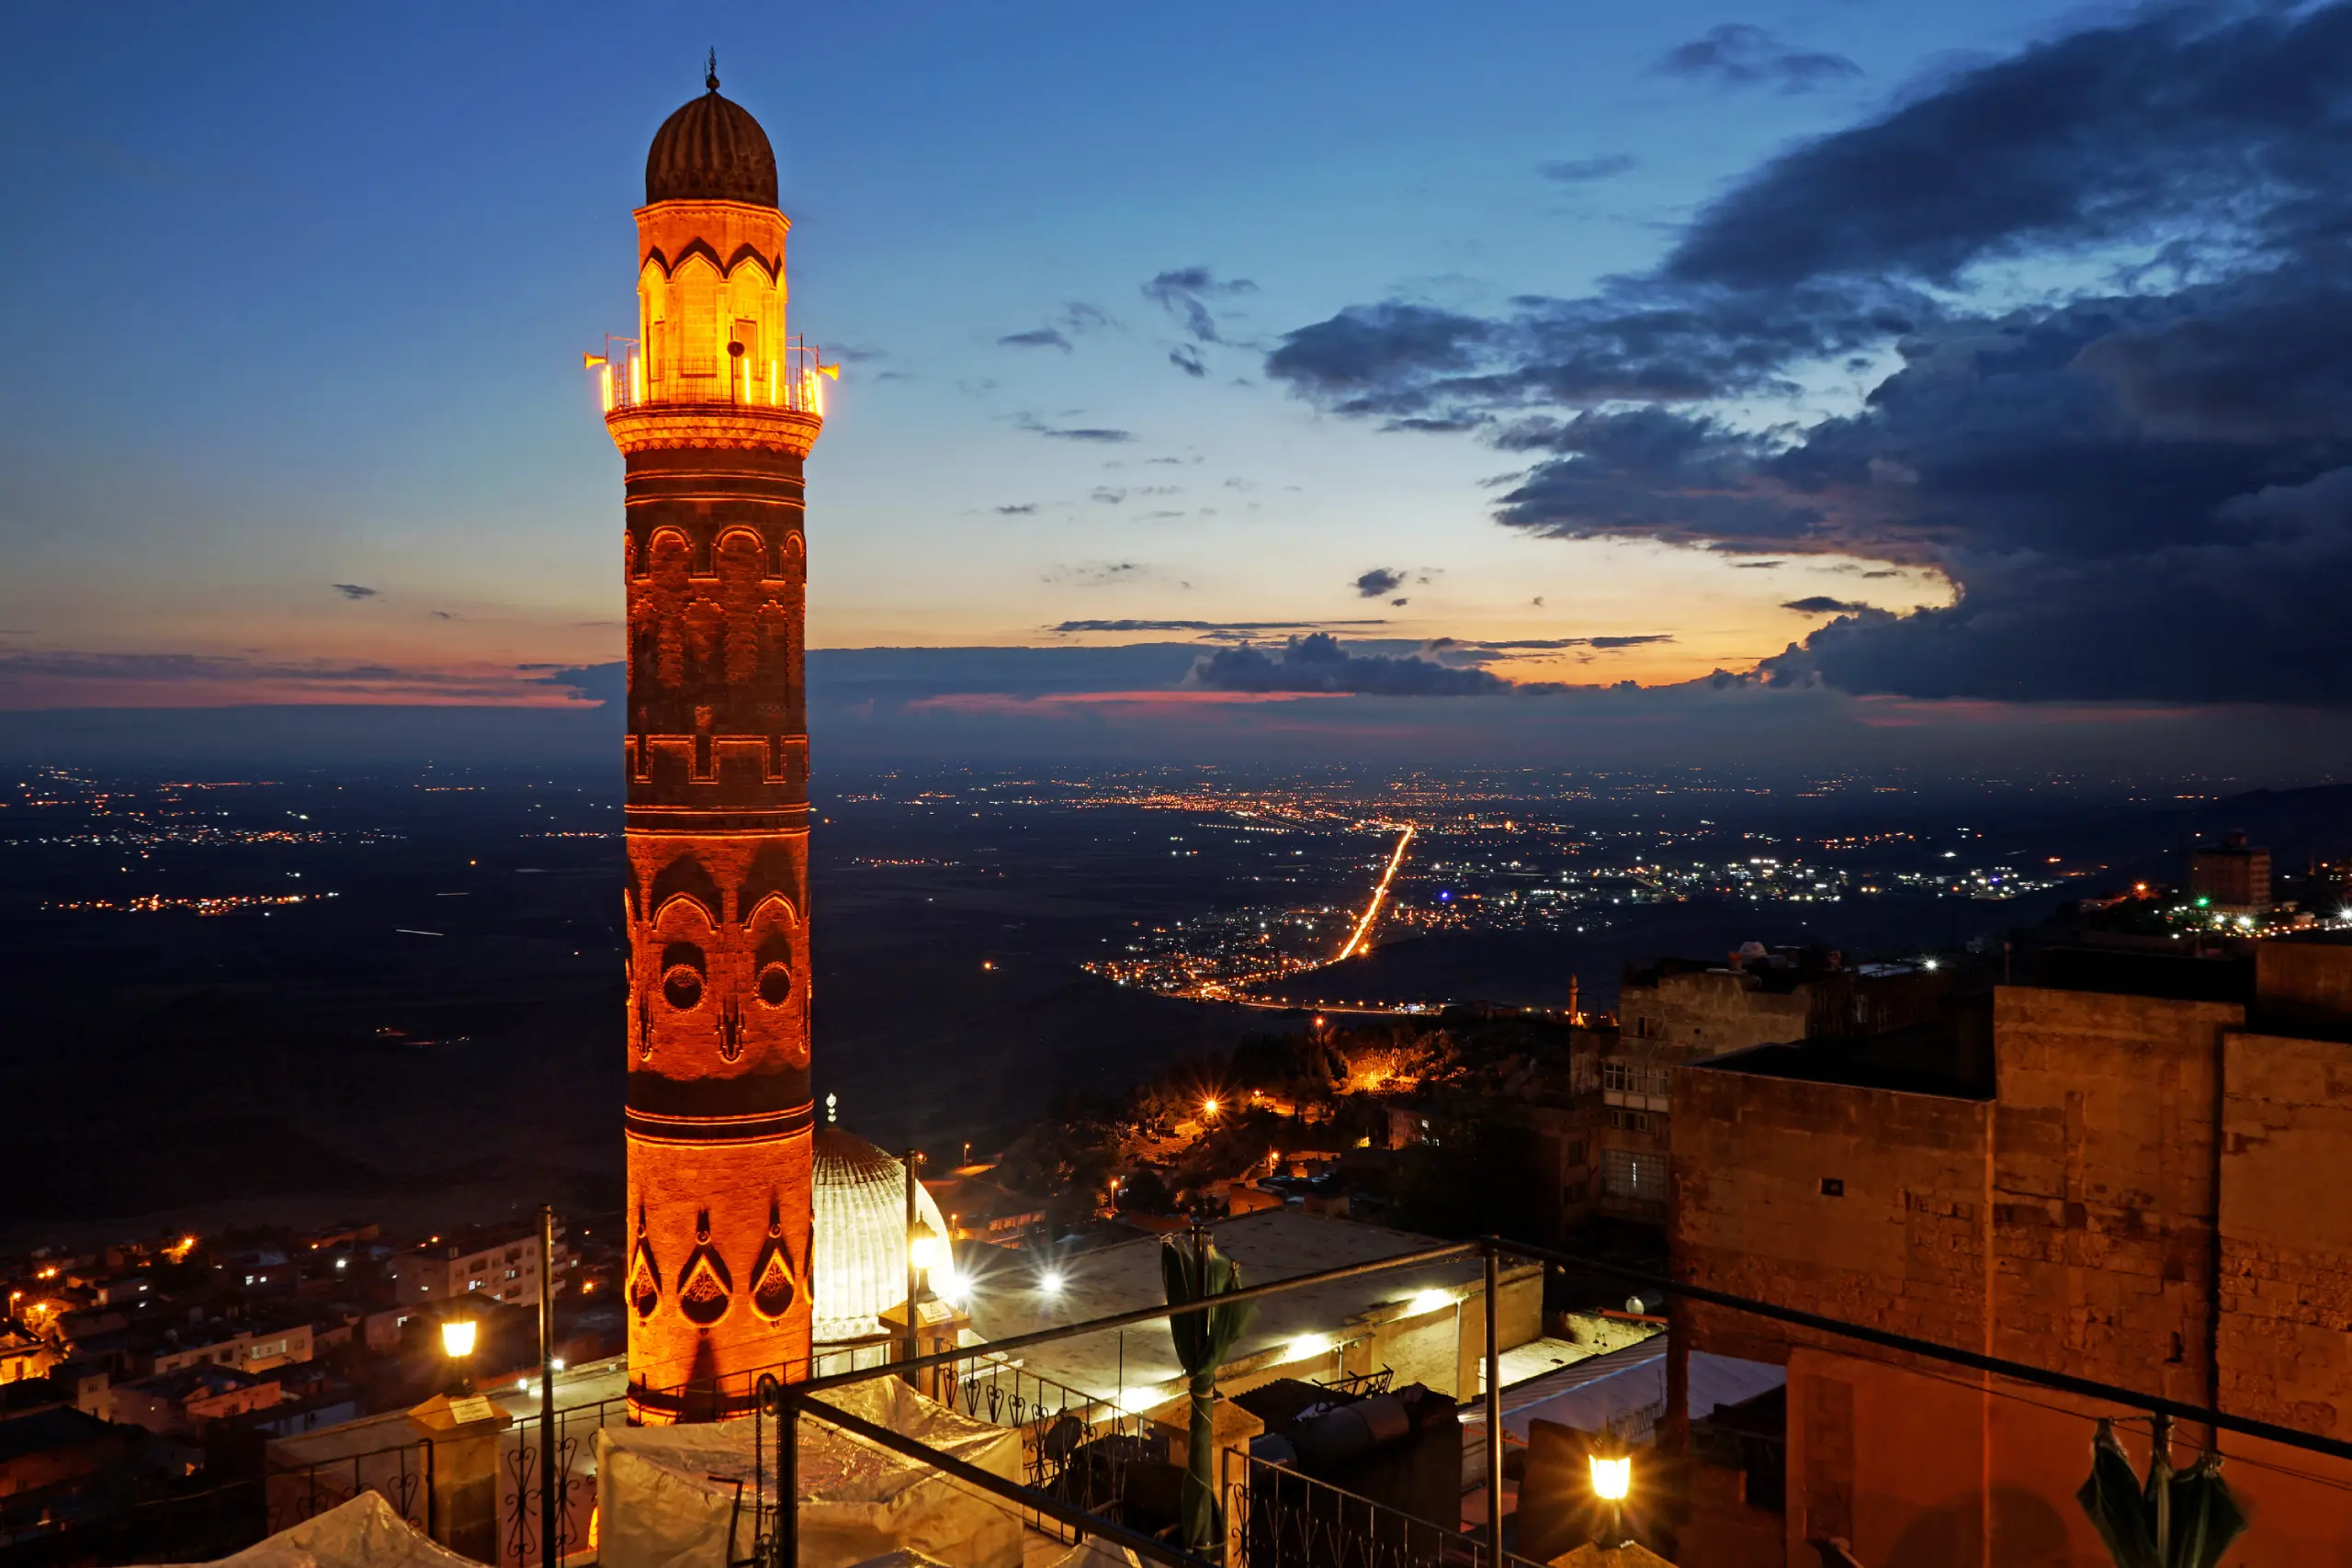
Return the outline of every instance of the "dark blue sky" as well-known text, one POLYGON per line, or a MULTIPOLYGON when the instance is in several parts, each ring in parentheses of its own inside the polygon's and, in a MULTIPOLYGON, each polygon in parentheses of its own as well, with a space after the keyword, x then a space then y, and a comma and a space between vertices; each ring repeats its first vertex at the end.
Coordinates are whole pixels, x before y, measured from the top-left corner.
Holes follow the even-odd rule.
MULTIPOLYGON (((527 667, 598 665, 616 654, 618 464, 597 423, 577 355, 631 325, 631 220, 651 130, 697 87, 703 49, 777 143, 793 234, 794 323, 848 363, 812 472, 812 641, 820 647, 1068 645, 1340 631, 1362 653, 1530 682, 1676 684, 1716 671, 1913 703, 2337 704, 2338 680, 2302 669, 2314 615, 2346 585, 2337 411, 2352 374, 2331 282, 2349 50, 2343 7, 1801 5, 1758 13, 1671 0, 1649 6, 945 6, 51 7, 14 15, 1 105, 15 317, 0 424, 0 705, 545 699, 527 667), (2117 639, 2197 611, 2236 628, 2190 671, 2117 639)), ((1475 696, 1476 682, 1277 663, 1272 684, 1475 696)))

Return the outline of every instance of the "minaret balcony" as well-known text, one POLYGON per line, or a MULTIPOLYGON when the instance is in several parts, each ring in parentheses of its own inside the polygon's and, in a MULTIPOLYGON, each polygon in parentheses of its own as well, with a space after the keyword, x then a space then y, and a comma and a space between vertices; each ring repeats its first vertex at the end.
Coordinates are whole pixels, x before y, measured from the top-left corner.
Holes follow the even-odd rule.
POLYGON ((734 344, 700 365, 688 361, 650 367, 633 345, 594 365, 608 430, 624 453, 654 446, 750 447, 787 450, 805 457, 821 430, 826 410, 826 380, 837 378, 839 366, 823 364, 818 349, 795 340, 783 355, 759 357, 734 344))

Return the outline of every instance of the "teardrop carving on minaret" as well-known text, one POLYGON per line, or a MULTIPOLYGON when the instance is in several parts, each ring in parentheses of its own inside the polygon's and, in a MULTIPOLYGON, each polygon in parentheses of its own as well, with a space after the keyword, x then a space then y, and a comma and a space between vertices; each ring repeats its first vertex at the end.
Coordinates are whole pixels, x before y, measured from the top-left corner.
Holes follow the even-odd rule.
POLYGON ((697 1214, 696 1246, 678 1275, 677 1289, 680 1311, 693 1323, 709 1328, 724 1316, 731 1303, 733 1281, 725 1261, 710 1239, 709 1211, 704 1210, 697 1214))
POLYGON ((662 1272, 647 1235, 645 1208, 640 1204, 628 1292, 630 1303, 641 1321, 649 1318, 660 1304, 662 1272))
POLYGON ((772 1323, 783 1317, 790 1309, 798 1292, 789 1250, 784 1240, 780 1201, 772 1195, 770 1221, 766 1239, 752 1272, 752 1303, 756 1314, 772 1323))

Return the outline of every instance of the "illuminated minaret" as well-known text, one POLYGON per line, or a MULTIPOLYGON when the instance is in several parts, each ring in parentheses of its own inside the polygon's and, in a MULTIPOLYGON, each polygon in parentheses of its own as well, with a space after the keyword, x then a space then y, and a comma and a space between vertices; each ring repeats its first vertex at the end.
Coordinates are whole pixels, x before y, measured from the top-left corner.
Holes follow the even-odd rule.
POLYGON ((812 1112, 809 1074, 807 743, 804 696, 803 464, 823 423, 818 359, 786 334, 786 219, 770 142, 752 115, 719 95, 714 60, 707 91, 661 127, 648 156, 646 206, 638 210, 639 337, 599 368, 608 428, 626 460, 628 722, 626 747, 630 966, 627 1108, 629 1396, 634 1415, 654 1423, 742 1414, 763 1369, 805 1377, 810 1350, 812 1112))

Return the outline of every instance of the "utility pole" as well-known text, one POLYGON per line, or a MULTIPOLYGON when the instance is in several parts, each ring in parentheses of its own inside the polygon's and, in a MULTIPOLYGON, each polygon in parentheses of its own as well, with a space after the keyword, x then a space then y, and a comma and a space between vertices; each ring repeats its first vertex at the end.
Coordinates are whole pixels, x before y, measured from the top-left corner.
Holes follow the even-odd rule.
MULTIPOLYGON (((905 1179, 906 1298, 905 1360, 911 1362, 920 1355, 919 1319, 920 1274, 915 1253, 915 1228, 918 1222, 918 1168, 922 1157, 919 1151, 909 1149, 905 1156, 905 1179)), ((904 1375, 910 1387, 916 1383, 917 1374, 910 1370, 904 1375)))
POLYGON ((556 1342, 553 1269, 554 1214, 551 1205, 541 1204, 538 1216, 539 1325, 541 1359, 540 1414, 540 1518, 543 1551, 543 1568, 558 1568, 560 1558, 558 1541, 561 1522, 557 1512, 554 1359, 556 1342))

